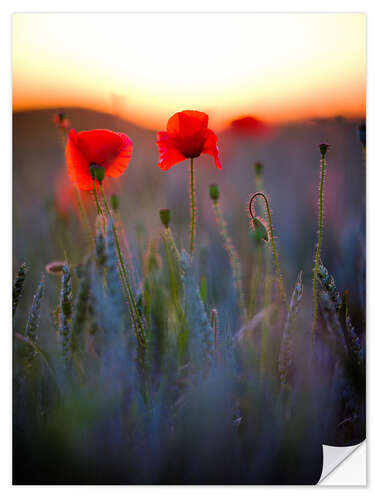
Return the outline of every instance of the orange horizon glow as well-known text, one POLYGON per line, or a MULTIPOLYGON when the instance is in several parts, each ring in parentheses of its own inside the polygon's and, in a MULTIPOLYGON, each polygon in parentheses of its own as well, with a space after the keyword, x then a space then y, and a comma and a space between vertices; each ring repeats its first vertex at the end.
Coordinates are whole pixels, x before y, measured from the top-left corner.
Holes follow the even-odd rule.
POLYGON ((321 117, 364 117, 366 112, 366 19, 364 14, 14 14, 13 19, 13 107, 15 111, 46 108, 81 107, 114 114, 147 128, 163 129, 170 115, 184 109, 197 109, 209 113, 211 126, 220 129, 239 116, 252 115, 272 124, 321 117))

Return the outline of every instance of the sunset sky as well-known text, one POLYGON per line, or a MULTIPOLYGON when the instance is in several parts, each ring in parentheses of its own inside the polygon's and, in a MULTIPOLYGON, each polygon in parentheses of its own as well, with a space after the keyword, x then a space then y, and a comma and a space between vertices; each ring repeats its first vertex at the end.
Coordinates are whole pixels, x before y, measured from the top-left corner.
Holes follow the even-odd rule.
POLYGON ((13 19, 13 105, 15 110, 71 106, 79 106, 114 113, 149 128, 161 128, 172 113, 184 109, 198 109, 210 113, 210 123, 219 128, 241 115, 251 115, 270 122, 278 122, 339 115, 364 116, 366 103, 366 17, 362 14, 14 14, 13 19))

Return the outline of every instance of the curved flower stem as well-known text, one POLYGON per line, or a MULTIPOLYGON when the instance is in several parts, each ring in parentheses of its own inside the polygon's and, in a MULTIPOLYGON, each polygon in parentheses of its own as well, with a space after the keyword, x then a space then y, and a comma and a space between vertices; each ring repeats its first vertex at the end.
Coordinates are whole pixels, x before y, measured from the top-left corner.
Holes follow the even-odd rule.
POLYGON ((278 279, 280 292, 289 312, 289 305, 284 287, 283 280, 280 268, 276 249, 274 239, 273 227, 272 223, 271 214, 267 197, 263 192, 257 192, 251 196, 249 204, 249 209, 250 217, 253 218, 255 217, 252 210, 253 201, 254 201, 256 197, 261 196, 265 203, 268 220, 269 225, 270 237, 275 267, 278 279))
POLYGON ((247 313, 243 291, 241 267, 240 261, 232 240, 227 230, 227 225, 222 213, 222 211, 218 199, 211 200, 212 201, 217 223, 219 228, 219 232, 223 240, 225 248, 228 254, 230 261, 239 303, 243 321, 247 322, 247 313))
POLYGON ((190 187, 191 209, 191 219, 190 242, 190 255, 192 259, 194 249, 195 228, 196 226, 196 216, 195 193, 195 182, 194 167, 193 158, 190 158, 190 187))
POLYGON ((125 265, 120 246, 116 228, 113 222, 113 219, 103 189, 101 182, 99 185, 105 208, 107 215, 111 221, 120 265, 120 274, 123 278, 125 282, 125 288, 128 298, 130 311, 139 345, 141 353, 141 363, 143 367, 145 361, 146 339, 143 325, 134 297, 130 284, 129 276, 125 265))
MULTIPOLYGON (((272 275, 272 257, 268 247, 263 245, 263 259, 265 268, 265 272, 263 294, 263 308, 265 309, 270 305, 271 301, 273 276, 272 275)), ((260 374, 262 380, 265 372, 265 362, 267 355, 269 320, 269 315, 264 313, 261 329, 261 345, 260 368, 260 374)), ((255 183, 257 192, 263 191, 263 181, 262 170, 256 169, 255 172, 255 183)), ((265 208, 263 210, 263 216, 267 218, 267 212, 265 208)), ((251 289, 254 295, 256 292, 254 288, 257 285, 253 285, 251 289)), ((257 249, 257 258, 259 257, 258 248, 257 249)), ((248 315, 252 318, 253 312, 248 315)))
POLYGON ((326 165, 325 154, 321 155, 320 169, 321 173, 320 177, 319 200, 319 217, 318 240, 316 250, 314 271, 313 286, 314 308, 312 330, 312 341, 313 347, 315 342, 315 331, 317 319, 318 304, 317 299, 317 276, 319 264, 321 244, 322 243, 323 221, 323 192, 325 176, 325 169, 326 165))

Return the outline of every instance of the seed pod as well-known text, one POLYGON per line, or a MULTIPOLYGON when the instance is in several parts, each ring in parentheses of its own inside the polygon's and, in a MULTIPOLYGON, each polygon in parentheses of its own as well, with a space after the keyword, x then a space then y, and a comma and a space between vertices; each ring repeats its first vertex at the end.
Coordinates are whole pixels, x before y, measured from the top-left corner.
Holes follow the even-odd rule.
POLYGON ((219 199, 220 193, 218 185, 214 184, 213 184, 209 186, 209 193, 212 200, 215 201, 219 199))
POLYGON ((25 278, 27 270, 26 263, 24 263, 19 267, 18 272, 16 278, 13 284, 13 303, 12 307, 13 315, 14 316, 17 306, 22 294, 24 287, 25 278))
POLYGON ((27 322, 25 330, 25 337, 29 338, 35 342, 37 338, 36 335, 36 331, 39 325, 40 313, 41 302, 44 291, 44 275, 42 274, 41 280, 35 293, 33 297, 32 305, 30 310, 28 316, 27 322))
POLYGON ((258 241, 263 240, 267 242, 269 241, 269 239, 268 230, 266 225, 261 219, 257 217, 253 217, 251 220, 252 225, 255 236, 258 241))
POLYGON ((161 209, 159 213, 162 224, 167 228, 169 227, 170 221, 170 210, 168 209, 161 209))
POLYGON ((105 175, 105 168, 94 163, 93 162, 90 166, 90 173, 93 180, 96 180, 100 183, 100 185, 103 180, 105 175))
POLYGON ((321 145, 320 143, 319 149, 320 147, 320 152, 323 158, 324 156, 325 158, 326 153, 330 146, 328 144, 322 143, 321 145))

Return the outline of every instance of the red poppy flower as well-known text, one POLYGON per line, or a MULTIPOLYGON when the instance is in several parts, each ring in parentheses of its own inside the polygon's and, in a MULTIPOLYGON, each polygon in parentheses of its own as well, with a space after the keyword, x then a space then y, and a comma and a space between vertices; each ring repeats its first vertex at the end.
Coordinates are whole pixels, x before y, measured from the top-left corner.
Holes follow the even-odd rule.
POLYGON ((269 126, 264 122, 254 117, 250 116, 246 116, 233 120, 230 125, 237 131, 250 136, 257 137, 266 135, 269 131, 269 126))
POLYGON ((217 168, 221 169, 222 167, 218 157, 217 138, 213 131, 208 128, 208 115, 202 112, 196 111, 186 110, 175 114, 168 120, 166 132, 157 132, 158 139, 156 143, 159 149, 160 159, 158 166, 163 170, 167 170, 188 158, 194 158, 198 157, 202 154, 208 154, 213 157, 217 168))
POLYGON ((81 190, 89 190, 93 189, 93 181, 90 172, 90 165, 95 164, 105 168, 105 176, 114 177, 119 177, 125 170, 130 162, 132 150, 132 141, 128 136, 122 133, 118 133, 108 130, 100 129, 77 132, 71 128, 66 147, 65 154, 69 176, 73 183, 81 190))

